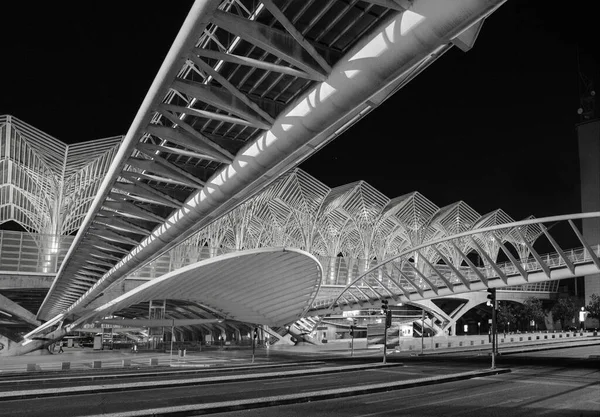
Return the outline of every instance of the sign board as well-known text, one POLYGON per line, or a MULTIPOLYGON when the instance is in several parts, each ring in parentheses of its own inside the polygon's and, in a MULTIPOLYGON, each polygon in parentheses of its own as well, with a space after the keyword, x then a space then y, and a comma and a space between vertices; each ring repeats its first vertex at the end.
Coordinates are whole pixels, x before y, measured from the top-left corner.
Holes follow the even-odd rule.
POLYGON ((103 329, 102 336, 102 340, 105 341, 112 341, 113 339, 113 329, 111 328, 104 327, 103 329))

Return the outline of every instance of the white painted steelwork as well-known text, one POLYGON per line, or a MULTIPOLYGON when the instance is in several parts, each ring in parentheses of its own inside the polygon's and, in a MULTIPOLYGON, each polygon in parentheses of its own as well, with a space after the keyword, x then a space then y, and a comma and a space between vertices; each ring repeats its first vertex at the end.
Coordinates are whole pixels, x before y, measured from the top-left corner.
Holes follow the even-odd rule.
POLYGON ((500 6, 504 0, 420 0, 405 3, 406 10, 395 2, 381 2, 341 4, 337 2, 292 2, 276 6, 273 2, 215 1, 198 0, 194 5, 136 117, 112 166, 38 315, 43 320, 60 313, 77 314, 98 294, 225 214, 344 131, 412 79, 451 47, 454 41, 500 6), (90 254, 103 254, 122 259, 101 272, 89 269, 90 254), (97 281, 86 290, 73 287, 70 283, 81 277, 97 281), (335 19, 327 18, 327 12, 336 4, 340 11, 335 19))
POLYGON ((600 245, 585 241, 574 222, 580 219, 600 217, 600 211, 527 220, 471 230, 431 241, 404 251, 374 266, 353 281, 333 298, 317 300, 310 314, 327 314, 333 311, 351 310, 374 304, 378 300, 387 299, 397 302, 409 302, 494 288, 501 288, 600 273, 600 245), (560 222, 566 222, 581 244, 582 248, 566 251, 562 249, 548 230, 560 222), (497 264, 476 240, 487 235, 494 237, 509 261, 503 264, 497 264), (556 252, 548 255, 540 255, 535 249, 525 232, 539 229, 556 252), (527 257, 516 256, 498 236, 502 234, 520 239, 514 248, 521 244, 527 248, 527 257), (426 249, 439 255, 438 261, 431 262, 424 258, 425 268, 415 266, 415 256, 424 253, 426 249), (459 263, 450 261, 443 253, 443 247, 453 247, 463 260, 459 263), (476 266, 468 256, 472 250, 488 262, 484 267, 476 266), (466 239, 474 248, 464 252, 459 246, 466 239))
POLYGON ((71 329, 99 317, 109 316, 114 312, 141 302, 160 299, 188 300, 198 302, 217 312, 218 318, 271 326, 283 326, 294 322, 303 316, 312 304, 319 288, 322 272, 320 264, 316 258, 305 252, 296 249, 276 248, 262 248, 228 254, 202 261, 177 270, 149 282, 91 311, 70 325, 71 329))
POLYGON ((69 145, 10 115, 0 115, 0 224, 13 220, 31 233, 57 236, 57 242, 44 242, 48 251, 58 250, 60 237, 68 235, 78 230, 118 149, 122 136, 94 140, 69 145))

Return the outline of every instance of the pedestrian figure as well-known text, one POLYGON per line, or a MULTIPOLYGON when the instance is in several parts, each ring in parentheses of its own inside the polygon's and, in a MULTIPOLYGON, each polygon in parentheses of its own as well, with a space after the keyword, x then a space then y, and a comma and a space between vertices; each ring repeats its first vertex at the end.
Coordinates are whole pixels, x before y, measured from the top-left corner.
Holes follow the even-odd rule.
POLYGON ((579 313, 580 330, 583 331, 585 330, 585 320, 588 314, 589 314, 585 309, 584 307, 581 307, 581 311, 579 313))
POLYGON ((59 352, 58 352, 59 354, 64 352, 63 347, 63 343, 61 342, 63 341, 59 342, 59 352))

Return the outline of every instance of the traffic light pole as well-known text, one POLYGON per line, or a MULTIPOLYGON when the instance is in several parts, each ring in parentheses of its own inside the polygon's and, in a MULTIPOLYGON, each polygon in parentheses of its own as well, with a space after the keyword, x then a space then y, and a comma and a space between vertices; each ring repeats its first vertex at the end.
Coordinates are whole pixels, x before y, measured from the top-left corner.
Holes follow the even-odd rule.
MULTIPOLYGON (((383 364, 386 364, 387 356, 387 327, 384 322, 384 337, 383 356, 383 364)), ((385 317, 384 315, 384 321, 385 319, 386 315, 385 317)))
POLYGON ((425 311, 423 308, 422 313, 422 318, 421 337, 421 355, 425 354, 424 353, 424 341, 425 323, 425 311))
POLYGON ((351 325, 351 332, 352 336, 351 341, 351 357, 353 357, 354 349, 354 338, 355 326, 353 325, 351 325))
POLYGON ((252 342, 252 362, 250 363, 254 363, 255 361, 255 351, 256 341, 258 334, 258 330, 259 329, 255 328, 253 333, 252 342))
POLYGON ((497 301, 496 292, 496 288, 488 288, 487 293, 488 305, 490 305, 492 309, 492 327, 491 331, 492 345, 492 355, 491 353, 492 361, 491 368, 495 370, 495 362, 497 350, 497 336, 496 315, 497 301))
POLYGON ((496 308, 495 301, 492 306, 492 352, 491 356, 492 358, 491 369, 495 369, 496 368, 495 364, 497 345, 497 340, 496 335, 497 331, 496 322, 496 308))

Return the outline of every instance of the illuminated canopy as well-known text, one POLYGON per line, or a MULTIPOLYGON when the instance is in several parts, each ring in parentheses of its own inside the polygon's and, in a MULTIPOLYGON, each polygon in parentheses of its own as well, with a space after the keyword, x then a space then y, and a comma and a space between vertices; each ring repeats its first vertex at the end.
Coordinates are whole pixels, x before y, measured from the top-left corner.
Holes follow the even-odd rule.
POLYGON ((199 262, 177 270, 151 281, 100 307, 95 309, 78 321, 73 326, 97 316, 104 317, 137 303, 159 299, 172 299, 198 302, 213 312, 215 316, 223 319, 276 326, 281 326, 295 322, 310 308, 319 288, 322 272, 319 262, 308 253, 294 249, 265 248, 232 253, 199 262))

